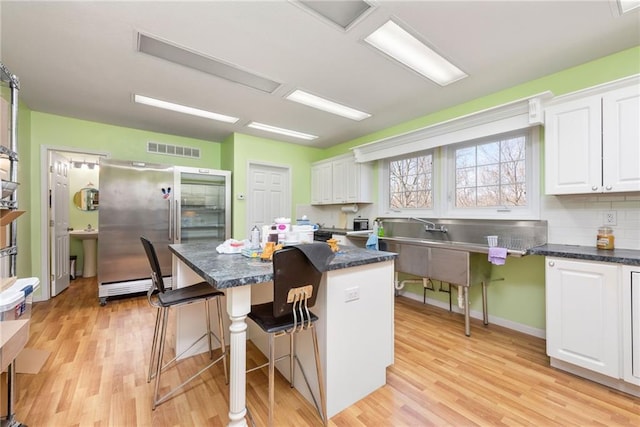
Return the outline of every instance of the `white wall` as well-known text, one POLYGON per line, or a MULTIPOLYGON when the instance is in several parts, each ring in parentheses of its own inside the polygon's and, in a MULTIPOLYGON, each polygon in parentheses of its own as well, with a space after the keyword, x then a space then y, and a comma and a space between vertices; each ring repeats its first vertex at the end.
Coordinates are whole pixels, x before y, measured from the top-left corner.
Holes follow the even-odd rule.
POLYGON ((604 214, 608 211, 615 211, 617 215, 617 225, 611 227, 614 231, 616 248, 635 249, 640 251, 640 193, 620 193, 622 194, 583 195, 543 196, 541 203, 541 219, 548 221, 548 243, 595 246, 597 230, 604 222, 604 214))
POLYGON ((353 229, 353 219, 356 217, 367 218, 370 222, 370 229, 373 225, 373 221, 377 216, 377 208, 375 204, 363 204, 357 204, 359 210, 355 213, 350 212, 346 213, 341 211, 341 207, 352 207, 354 204, 317 206, 309 205, 297 205, 296 210, 297 218, 301 218, 305 214, 312 224, 317 223, 322 225, 327 228, 349 229, 353 229))

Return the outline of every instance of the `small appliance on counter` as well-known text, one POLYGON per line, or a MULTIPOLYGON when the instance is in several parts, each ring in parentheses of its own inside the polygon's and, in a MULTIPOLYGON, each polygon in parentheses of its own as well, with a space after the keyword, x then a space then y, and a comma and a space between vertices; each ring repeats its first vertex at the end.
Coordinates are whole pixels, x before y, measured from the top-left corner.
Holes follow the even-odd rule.
POLYGON ((369 229, 369 220, 365 218, 361 218, 357 217, 359 218, 354 218, 353 223, 353 230, 356 231, 364 231, 369 229))

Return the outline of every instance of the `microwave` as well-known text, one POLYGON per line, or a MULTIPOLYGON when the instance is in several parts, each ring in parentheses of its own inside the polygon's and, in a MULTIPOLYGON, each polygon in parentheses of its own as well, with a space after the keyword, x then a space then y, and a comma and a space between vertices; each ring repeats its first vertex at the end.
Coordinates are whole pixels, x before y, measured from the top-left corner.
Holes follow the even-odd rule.
POLYGON ((356 231, 361 231, 368 230, 369 228, 369 223, 368 219, 360 218, 354 218, 353 225, 353 230, 356 231))

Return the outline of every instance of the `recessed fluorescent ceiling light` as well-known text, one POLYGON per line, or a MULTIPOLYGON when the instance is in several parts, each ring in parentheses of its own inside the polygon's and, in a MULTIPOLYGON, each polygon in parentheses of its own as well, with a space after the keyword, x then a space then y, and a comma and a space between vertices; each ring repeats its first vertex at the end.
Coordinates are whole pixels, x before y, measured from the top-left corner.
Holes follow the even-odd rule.
POLYGON ((210 57, 173 45, 169 43, 146 35, 138 32, 138 51, 145 53, 188 67, 237 83, 269 93, 274 92, 281 84, 274 81, 254 74, 210 57))
POLYGON ((352 108, 325 99, 300 90, 296 90, 285 98, 320 110, 321 110, 357 121, 360 121, 372 116, 370 114, 356 110, 352 108))
POLYGON ((293 137, 302 139, 309 140, 317 139, 319 137, 317 136, 287 129, 277 127, 269 125, 256 122, 250 122, 247 126, 251 128, 267 131, 293 137))
POLYGON ((232 123, 236 123, 240 118, 233 117, 212 112, 182 105, 164 101, 148 97, 135 94, 134 99, 135 103, 143 104, 169 110, 201 117, 223 122, 232 123))
POLYGON ((466 77, 465 73, 442 57, 406 31, 394 22, 390 20, 367 37, 364 41, 417 72, 440 85, 444 86, 466 77))
POLYGON ((318 14, 346 30, 346 29, 372 6, 363 1, 357 0, 342 1, 310 0, 300 0, 299 3, 314 11, 318 14))

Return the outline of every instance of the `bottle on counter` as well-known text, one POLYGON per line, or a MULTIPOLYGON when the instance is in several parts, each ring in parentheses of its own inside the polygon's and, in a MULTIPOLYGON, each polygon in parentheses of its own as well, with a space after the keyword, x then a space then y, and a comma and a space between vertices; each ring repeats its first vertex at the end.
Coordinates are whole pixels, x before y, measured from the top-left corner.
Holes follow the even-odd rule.
POLYGON ((383 237, 385 236, 385 232, 384 228, 383 223, 384 222, 380 221, 378 227, 378 233, 377 233, 379 237, 383 237))
POLYGON ((604 226, 598 229, 597 238, 597 249, 614 250, 614 243, 615 237, 614 237, 612 228, 604 226))
POLYGON ((254 226, 251 231, 250 236, 251 247, 252 249, 256 249, 260 248, 260 231, 257 226, 254 225, 254 226))

